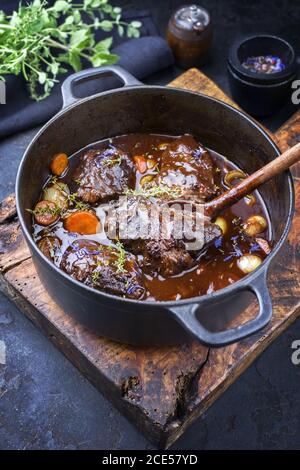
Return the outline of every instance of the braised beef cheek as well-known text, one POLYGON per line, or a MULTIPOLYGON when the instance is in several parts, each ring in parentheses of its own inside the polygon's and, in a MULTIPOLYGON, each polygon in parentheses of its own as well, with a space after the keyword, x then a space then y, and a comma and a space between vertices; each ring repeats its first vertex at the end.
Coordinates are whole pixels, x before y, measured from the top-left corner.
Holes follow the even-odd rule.
POLYGON ((123 193, 129 187, 133 187, 135 182, 134 166, 128 154, 119 149, 111 145, 103 150, 89 150, 83 157, 80 165, 74 176, 79 183, 78 191, 78 197, 84 201, 93 204, 115 198, 123 193))
POLYGON ((176 186, 181 188, 184 196, 193 195, 200 199, 208 200, 217 194, 218 190, 215 169, 209 151, 207 150, 190 135, 185 135, 169 144, 162 154, 160 171, 156 179, 158 185, 164 184, 169 187, 176 186))
POLYGON ((133 255, 126 253, 123 267, 118 265, 118 253, 114 248, 105 246, 93 241, 86 239, 79 239, 72 243, 63 254, 60 266, 63 270, 77 280, 86 284, 115 295, 124 296, 134 299, 139 299, 143 297, 145 293, 145 289, 142 284, 141 272, 133 255))

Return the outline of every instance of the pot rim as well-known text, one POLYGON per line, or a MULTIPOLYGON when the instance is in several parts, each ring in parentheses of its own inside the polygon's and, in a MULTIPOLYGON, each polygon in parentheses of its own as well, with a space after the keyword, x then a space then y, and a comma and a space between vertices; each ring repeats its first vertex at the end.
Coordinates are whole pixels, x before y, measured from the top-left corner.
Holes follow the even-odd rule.
POLYGON ((26 148, 18 169, 15 187, 17 215, 25 238, 31 249, 46 265, 74 287, 82 289, 88 293, 100 298, 110 299, 117 303, 121 303, 129 306, 138 304, 150 307, 175 307, 191 304, 200 304, 209 301, 216 301, 231 293, 236 293, 246 287, 259 276, 265 272, 266 273, 271 262, 282 246, 286 239, 291 226, 294 210, 295 201, 294 188, 292 176, 289 170, 285 172, 288 179, 288 184, 290 200, 289 210, 286 223, 282 233, 279 239, 271 252, 257 269, 240 280, 226 287, 209 294, 175 301, 155 301, 137 300, 119 297, 93 288, 76 280, 53 264, 38 248, 34 242, 31 234, 27 228, 20 205, 20 182, 22 175, 24 165, 31 150, 32 146, 54 121, 65 114, 70 110, 75 108, 86 102, 111 94, 143 90, 159 90, 170 93, 190 94, 195 96, 199 96, 213 103, 217 103, 235 113, 239 115, 241 119, 245 119, 249 125, 253 126, 264 136, 274 149, 278 156, 280 153, 279 149, 272 139, 262 127, 244 112, 218 99, 208 96, 204 94, 178 88, 172 87, 152 85, 134 85, 106 91, 87 97, 81 99, 63 108, 44 125, 33 138, 26 148))

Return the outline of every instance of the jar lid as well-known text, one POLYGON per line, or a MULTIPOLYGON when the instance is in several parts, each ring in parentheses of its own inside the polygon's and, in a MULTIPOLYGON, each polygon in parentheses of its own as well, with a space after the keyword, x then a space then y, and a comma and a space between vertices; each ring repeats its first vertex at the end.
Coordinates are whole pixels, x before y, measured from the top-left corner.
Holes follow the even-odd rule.
POLYGON ((188 40, 194 40, 198 39, 201 34, 207 29, 210 24, 210 16, 207 10, 202 7, 202 6, 194 4, 189 5, 185 5, 176 10, 172 15, 169 22, 169 27, 170 31, 178 37, 188 40))

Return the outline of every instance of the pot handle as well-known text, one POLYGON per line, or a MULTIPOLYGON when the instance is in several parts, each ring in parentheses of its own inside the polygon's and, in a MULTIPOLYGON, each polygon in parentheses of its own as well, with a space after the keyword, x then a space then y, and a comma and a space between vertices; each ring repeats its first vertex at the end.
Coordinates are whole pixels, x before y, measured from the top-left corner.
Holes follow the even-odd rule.
POLYGON ((80 82, 85 81, 89 81, 104 75, 115 75, 123 81, 123 86, 141 85, 142 83, 138 80, 132 75, 121 67, 110 65, 112 66, 107 66, 92 68, 85 69, 76 73, 72 74, 65 79, 62 85, 63 108, 64 108, 82 99, 75 96, 73 92, 74 85, 80 82))
POLYGON ((266 270, 258 276, 246 286, 240 288, 241 291, 248 290, 256 295, 259 305, 259 314, 253 319, 244 324, 234 328, 219 332, 212 332, 206 329, 200 322, 196 315, 199 305, 197 304, 186 305, 181 307, 175 307, 170 309, 175 316, 178 322, 194 337, 201 342, 208 346, 219 347, 224 346, 236 342, 249 336, 265 327, 269 322, 272 316, 272 303, 266 280, 266 270))

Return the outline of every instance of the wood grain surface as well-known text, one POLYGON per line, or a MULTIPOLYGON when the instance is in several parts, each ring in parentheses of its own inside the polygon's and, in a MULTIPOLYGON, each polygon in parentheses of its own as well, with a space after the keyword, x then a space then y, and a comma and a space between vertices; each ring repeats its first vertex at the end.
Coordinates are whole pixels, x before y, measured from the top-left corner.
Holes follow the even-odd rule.
MULTIPOLYGON (((184 431, 249 365, 300 313, 300 290, 299 273, 300 263, 299 242, 300 220, 300 164, 293 169, 297 202, 293 226, 285 246, 273 265, 269 277, 269 283, 274 305, 272 321, 263 332, 239 343, 221 349, 210 349, 195 342, 172 347, 156 348, 138 348, 122 345, 97 336, 77 323, 63 312, 48 296, 38 278, 20 230, 16 214, 14 196, 10 196, 0 204, 0 288, 57 346, 93 384, 113 402, 117 408, 129 418, 147 438, 161 448, 170 446, 184 431)), ((198 91, 235 105, 217 86, 198 70, 192 68, 169 85, 198 91)), ((282 152, 300 140, 300 114, 297 114, 275 134, 282 152)), ((235 321, 244 322, 253 316, 255 307, 250 307, 235 321)))

